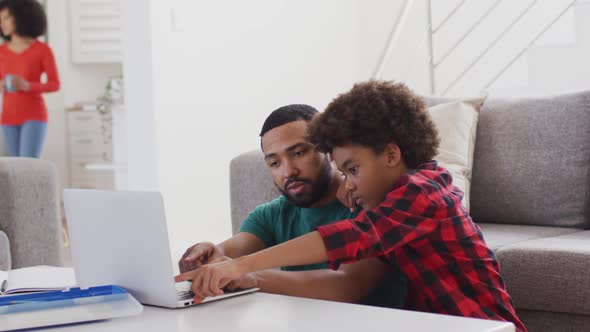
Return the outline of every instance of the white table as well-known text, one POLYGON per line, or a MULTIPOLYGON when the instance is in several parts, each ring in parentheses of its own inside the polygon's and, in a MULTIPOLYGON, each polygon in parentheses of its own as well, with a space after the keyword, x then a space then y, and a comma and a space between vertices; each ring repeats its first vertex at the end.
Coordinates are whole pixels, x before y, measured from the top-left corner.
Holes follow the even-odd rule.
POLYGON ((514 332, 514 326, 510 323, 390 309, 340 303, 260 293, 255 293, 180 309, 168 309, 145 306, 141 315, 123 318, 55 327, 46 330, 57 331, 194 331, 243 331, 268 332, 286 331, 325 332, 329 331, 346 332, 390 331, 485 332, 514 332))

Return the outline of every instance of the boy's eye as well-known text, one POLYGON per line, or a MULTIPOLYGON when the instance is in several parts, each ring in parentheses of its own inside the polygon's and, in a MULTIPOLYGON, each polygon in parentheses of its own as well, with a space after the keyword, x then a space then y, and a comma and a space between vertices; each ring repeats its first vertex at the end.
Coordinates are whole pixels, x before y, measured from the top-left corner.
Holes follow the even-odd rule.
POLYGON ((350 174, 355 175, 357 175, 358 171, 358 166, 353 167, 349 168, 349 170, 350 174))
POLYGON ((278 167, 279 164, 278 161, 273 161, 269 163, 268 166, 272 168, 278 167))
POLYGON ((340 173, 341 177, 346 177, 345 173, 341 172, 340 173))

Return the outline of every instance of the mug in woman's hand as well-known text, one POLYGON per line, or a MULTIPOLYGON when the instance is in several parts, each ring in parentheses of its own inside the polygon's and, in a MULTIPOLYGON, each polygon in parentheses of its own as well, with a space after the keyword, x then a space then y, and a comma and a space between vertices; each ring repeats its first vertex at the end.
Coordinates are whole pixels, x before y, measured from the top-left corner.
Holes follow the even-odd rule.
POLYGON ((17 91, 16 87, 13 80, 14 76, 12 75, 5 75, 4 79, 5 89, 8 92, 13 92, 13 93, 17 91))

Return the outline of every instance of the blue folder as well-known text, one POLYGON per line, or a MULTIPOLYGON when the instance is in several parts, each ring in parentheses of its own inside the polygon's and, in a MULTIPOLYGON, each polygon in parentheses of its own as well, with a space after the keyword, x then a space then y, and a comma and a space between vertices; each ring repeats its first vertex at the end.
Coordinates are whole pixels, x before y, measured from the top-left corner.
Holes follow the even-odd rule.
POLYGON ((106 286, 91 287, 86 289, 72 288, 68 290, 21 294, 6 296, 0 296, 0 331, 65 324, 107 319, 140 314, 144 307, 124 289, 117 286, 110 285, 106 286))

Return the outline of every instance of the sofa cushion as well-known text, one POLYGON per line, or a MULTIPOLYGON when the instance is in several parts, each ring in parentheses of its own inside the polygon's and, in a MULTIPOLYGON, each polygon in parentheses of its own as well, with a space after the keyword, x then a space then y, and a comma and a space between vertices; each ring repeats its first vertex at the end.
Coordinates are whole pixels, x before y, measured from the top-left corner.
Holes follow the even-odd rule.
POLYGON ((539 99, 487 99, 480 114, 476 142, 471 192, 471 213, 475 220, 482 222, 491 222, 548 226, 588 228, 590 224, 590 123, 590 91, 539 99))
POLYGON ((263 203, 268 202, 277 197, 281 194, 274 183, 265 163, 263 153, 259 150, 249 151, 234 158, 230 163, 230 193, 232 228, 232 233, 237 234, 241 224, 248 214, 257 206, 263 203))
POLYGON ((11 268, 11 260, 10 251, 9 240, 7 236, 4 232, 0 231, 0 270, 10 270, 11 268))
POLYGON ((590 324, 590 316, 565 313, 559 313, 543 311, 521 310, 517 310, 517 315, 525 325, 528 331, 534 332, 535 331, 547 331, 572 332, 587 331, 590 324))
POLYGON ((542 226, 513 225, 489 223, 477 223, 480 227, 487 245, 494 251, 495 251, 507 245, 534 239, 557 236, 575 232, 579 232, 579 230, 571 228, 550 227, 542 226))
POLYGON ((449 170, 453 177, 453 184, 459 188, 465 193, 462 201, 464 206, 469 210, 469 203, 473 157, 476 135, 476 131, 479 113, 484 99, 483 97, 470 99, 458 100, 447 103, 442 103, 429 107, 429 112, 434 123, 438 131, 440 139, 440 145, 437 154, 434 159, 438 161, 439 165, 449 170))
POLYGON ((55 165, 46 160, 32 158, 10 157, 0 157, 0 228, 9 236, 11 249, 11 261, 13 269, 37 265, 48 265, 61 266, 63 262, 62 222, 59 216, 59 205, 58 182, 55 165))
POLYGON ((500 248, 496 253, 500 264, 500 271, 506 283, 508 291, 511 295, 518 309, 562 312, 566 313, 590 315, 590 275, 589 271, 590 253, 590 231, 581 231, 570 234, 533 240, 517 243, 500 248))
POLYGON ((435 106, 439 104, 452 102, 458 99, 456 98, 445 97, 437 96, 420 96, 420 97, 426 105, 428 107, 430 107, 435 106))

